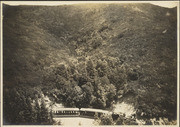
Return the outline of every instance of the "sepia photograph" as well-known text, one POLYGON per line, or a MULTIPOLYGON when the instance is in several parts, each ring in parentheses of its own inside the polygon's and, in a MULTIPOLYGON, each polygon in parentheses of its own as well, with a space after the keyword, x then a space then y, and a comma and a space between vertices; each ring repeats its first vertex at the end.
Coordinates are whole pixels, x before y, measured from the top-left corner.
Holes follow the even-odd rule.
POLYGON ((172 125, 179 126, 179 82, 178 77, 179 61, 179 1, 111 1, 58 1, 33 1, 29 2, 7 1, 1 2, 1 126, 13 125, 32 126, 41 125, 76 126, 100 126, 109 125, 113 126, 130 125, 172 125))

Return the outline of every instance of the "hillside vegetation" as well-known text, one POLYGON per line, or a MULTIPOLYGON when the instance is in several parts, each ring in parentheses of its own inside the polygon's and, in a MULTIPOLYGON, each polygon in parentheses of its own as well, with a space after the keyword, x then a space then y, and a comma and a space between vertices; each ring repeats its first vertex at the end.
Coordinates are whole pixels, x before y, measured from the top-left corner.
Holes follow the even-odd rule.
POLYGON ((133 105, 136 110, 136 118, 140 119, 163 118, 168 118, 169 121, 176 120, 177 96, 177 27, 177 8, 170 9, 148 4, 79 4, 75 5, 49 6, 13 6, 3 5, 3 91, 4 123, 9 124, 52 124, 52 118, 51 113, 47 113, 43 99, 42 94, 46 95, 50 98, 52 102, 62 103, 67 107, 80 107, 98 108, 110 110, 113 103, 120 102, 125 102, 133 105), (42 116, 43 112, 45 118, 38 119, 38 115, 42 116), (42 109, 40 113, 38 108, 42 109), (41 103, 37 102, 41 99, 41 103))

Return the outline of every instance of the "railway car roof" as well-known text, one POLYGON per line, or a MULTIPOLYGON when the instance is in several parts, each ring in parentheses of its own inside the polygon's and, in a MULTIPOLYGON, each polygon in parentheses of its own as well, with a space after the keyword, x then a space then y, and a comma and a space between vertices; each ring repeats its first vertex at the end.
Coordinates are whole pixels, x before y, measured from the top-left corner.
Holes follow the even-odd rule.
POLYGON ((104 110, 100 109, 96 109, 86 108, 81 108, 80 111, 87 111, 96 112, 107 113, 111 113, 111 112, 104 110))
POLYGON ((77 108, 62 108, 54 107, 53 110, 60 111, 79 111, 79 109, 77 108))

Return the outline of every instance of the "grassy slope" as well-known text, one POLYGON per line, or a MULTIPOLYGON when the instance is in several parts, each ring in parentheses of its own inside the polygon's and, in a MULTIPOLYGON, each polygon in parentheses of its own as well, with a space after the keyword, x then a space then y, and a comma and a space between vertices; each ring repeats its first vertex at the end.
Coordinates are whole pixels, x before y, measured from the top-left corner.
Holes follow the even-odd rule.
MULTIPOLYGON (((107 61, 109 60, 108 65, 109 67, 112 60, 115 65, 113 67, 124 67, 128 80, 120 86, 123 91, 123 97, 119 100, 132 103, 142 112, 154 112, 160 116, 175 117, 176 99, 176 61, 177 63, 176 54, 177 47, 176 38, 176 9, 167 9, 148 4, 124 4, 95 5, 91 5, 77 5, 50 7, 30 6, 6 7, 3 22, 4 27, 3 40, 4 53, 3 57, 4 63, 3 67, 4 71, 4 84, 5 88, 15 86, 18 84, 39 87, 43 87, 44 77, 55 68, 62 64, 66 65, 67 67, 76 66, 80 66, 86 63, 89 59, 95 62, 96 64, 99 59, 107 61), (133 72, 137 75, 138 78, 133 79, 133 72), (165 113, 161 113, 163 108, 165 113), (147 108, 146 110, 142 108, 147 108)), ((80 68, 77 73, 83 74, 83 68, 80 68)), ((108 70, 107 75, 111 72, 108 70)))

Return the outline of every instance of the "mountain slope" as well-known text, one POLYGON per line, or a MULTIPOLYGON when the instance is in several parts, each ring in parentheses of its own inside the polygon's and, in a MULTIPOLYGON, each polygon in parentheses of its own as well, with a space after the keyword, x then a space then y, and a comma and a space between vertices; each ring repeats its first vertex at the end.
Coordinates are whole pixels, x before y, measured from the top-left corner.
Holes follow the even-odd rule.
MULTIPOLYGON (((43 93, 51 97, 52 101, 60 102, 69 107, 90 107, 106 109, 111 108, 113 101, 118 102, 122 101, 133 104, 137 110, 136 113, 137 118, 142 119, 165 117, 171 120, 176 119, 177 77, 177 40, 176 33, 177 20, 176 12, 177 8, 168 9, 148 4, 87 4, 68 5, 49 7, 51 6, 12 6, 4 5, 3 26, 3 74, 4 98, 12 98, 9 94, 12 89, 29 89, 28 93, 32 95, 31 100, 34 101, 34 89, 38 89, 36 93, 43 93)), ((8 105, 8 101, 4 100, 4 105, 8 105)), ((5 115, 9 113, 7 108, 3 110, 7 111, 5 115)))

